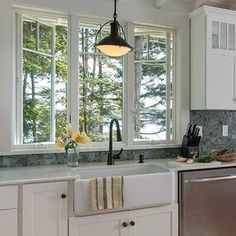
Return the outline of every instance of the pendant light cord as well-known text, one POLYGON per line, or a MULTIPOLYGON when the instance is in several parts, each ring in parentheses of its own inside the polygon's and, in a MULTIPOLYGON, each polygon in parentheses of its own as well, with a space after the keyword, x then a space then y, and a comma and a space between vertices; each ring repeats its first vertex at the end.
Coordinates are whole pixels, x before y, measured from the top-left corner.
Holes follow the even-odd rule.
POLYGON ((117 5, 117 0, 114 0, 114 14, 113 15, 114 21, 116 21, 117 15, 116 11, 117 5))

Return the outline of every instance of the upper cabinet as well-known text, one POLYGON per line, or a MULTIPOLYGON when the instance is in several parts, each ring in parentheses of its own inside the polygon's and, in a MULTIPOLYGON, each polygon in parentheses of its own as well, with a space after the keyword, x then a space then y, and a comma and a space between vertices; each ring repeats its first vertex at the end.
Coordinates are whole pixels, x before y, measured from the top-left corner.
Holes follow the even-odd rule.
POLYGON ((217 8, 203 6, 190 14, 191 24, 191 110, 198 110, 206 109, 211 110, 236 110, 236 42, 235 38, 236 24, 236 11, 233 11, 217 8))

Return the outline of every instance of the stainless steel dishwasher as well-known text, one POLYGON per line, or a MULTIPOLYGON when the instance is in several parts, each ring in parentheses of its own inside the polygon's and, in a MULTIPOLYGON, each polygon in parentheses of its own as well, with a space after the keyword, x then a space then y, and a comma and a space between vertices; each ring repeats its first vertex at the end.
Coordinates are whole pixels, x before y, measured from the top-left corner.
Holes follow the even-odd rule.
POLYGON ((180 231, 180 236, 236 236, 236 168, 224 168, 218 169, 201 170, 181 172, 179 174, 179 201, 180 207, 179 211, 180 223, 179 227, 180 231))

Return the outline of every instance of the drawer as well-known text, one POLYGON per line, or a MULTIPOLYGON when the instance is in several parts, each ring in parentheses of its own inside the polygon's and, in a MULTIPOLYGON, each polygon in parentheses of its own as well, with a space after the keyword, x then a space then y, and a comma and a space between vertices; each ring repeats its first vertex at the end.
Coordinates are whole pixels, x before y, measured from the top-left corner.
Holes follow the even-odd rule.
POLYGON ((0 235, 3 236, 17 236, 17 209, 11 209, 9 210, 1 210, 0 213, 0 227, 1 231, 0 235))
POLYGON ((0 210, 9 209, 13 209, 17 208, 18 192, 18 187, 16 186, 1 186, 0 189, 0 210))

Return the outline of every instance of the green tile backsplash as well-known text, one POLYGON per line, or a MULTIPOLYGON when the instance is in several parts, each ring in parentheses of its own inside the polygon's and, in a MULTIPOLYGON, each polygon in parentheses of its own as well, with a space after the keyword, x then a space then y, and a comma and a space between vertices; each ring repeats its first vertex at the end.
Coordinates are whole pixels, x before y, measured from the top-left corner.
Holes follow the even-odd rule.
MULTIPOLYGON (((34 154, 18 155, 0 156, 0 168, 9 167, 37 166, 53 165, 62 164, 67 164, 67 159, 65 153, 57 153, 53 154, 34 154)), ((175 158, 180 152, 180 148, 164 148, 162 149, 158 149, 136 150, 124 150, 122 154, 122 160, 133 160, 137 159, 138 161, 140 153, 144 154, 144 158, 148 159, 163 158, 175 158)), ((80 155, 81 162, 97 162, 106 161, 108 152, 81 152, 80 155)))
POLYGON ((224 148, 228 147, 233 149, 236 150, 236 111, 191 111, 190 114, 190 119, 193 123, 194 122, 203 127, 203 136, 200 143, 200 153, 205 154, 209 153, 211 149, 224 148), (228 137, 223 137, 222 134, 222 125, 228 125, 228 137))

